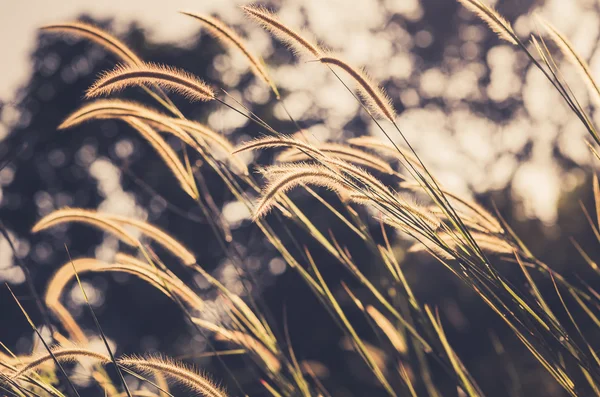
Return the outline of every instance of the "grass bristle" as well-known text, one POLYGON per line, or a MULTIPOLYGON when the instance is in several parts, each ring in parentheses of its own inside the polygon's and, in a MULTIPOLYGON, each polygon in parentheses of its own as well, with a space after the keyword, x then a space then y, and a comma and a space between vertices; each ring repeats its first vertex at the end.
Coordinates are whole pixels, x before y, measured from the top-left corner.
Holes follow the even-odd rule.
POLYGON ((458 0, 461 4, 474 13, 486 23, 487 23, 492 30, 502 39, 514 45, 518 45, 516 38, 515 40, 516 35, 510 23, 495 10, 491 7, 478 0, 458 0))
POLYGON ((302 184, 309 184, 328 188, 341 194, 345 194, 346 188, 343 179, 336 173, 325 167, 316 165, 310 166, 304 166, 292 165, 288 172, 278 172, 269 180, 269 184, 263 189, 263 193, 255 209, 254 218, 257 219, 263 217, 271 210, 275 203, 278 195, 286 192, 302 184))
MULTIPOLYGON (((513 246, 504 240, 493 235, 476 232, 471 232, 471 236, 482 250, 492 253, 499 254, 512 254, 515 249, 513 246)), ((467 245, 463 238, 449 233, 439 233, 438 238, 448 247, 453 250, 458 250, 467 245)), ((427 248, 433 249, 434 242, 429 242, 425 243, 418 243, 412 246, 409 250, 409 252, 421 252, 427 250, 427 248)))
POLYGON ((274 36, 292 49, 297 55, 306 55, 318 58, 322 52, 318 45, 312 43, 294 30, 284 24, 272 13, 264 7, 254 6, 243 6, 242 8, 249 17, 256 21, 266 29, 271 32, 274 36))
POLYGON ((387 158, 393 158, 403 163, 405 158, 407 159, 411 166, 423 172, 425 171, 418 159, 409 149, 397 145, 395 146, 378 138, 371 136, 361 136, 359 137, 351 138, 347 140, 349 144, 365 148, 371 149, 384 156, 387 158))
POLYGON ((218 19, 210 16, 189 12, 182 12, 182 14, 187 15, 199 21, 205 26, 212 36, 227 46, 232 46, 238 49, 246 57, 249 62, 251 69, 255 75, 271 87, 276 91, 275 84, 271 79, 264 64, 255 56, 251 52, 240 36, 231 28, 218 19))
POLYGON ((255 139, 240 145, 232 152, 234 154, 251 150, 271 148, 290 147, 296 148, 301 151, 312 154, 312 155, 320 157, 324 155, 315 146, 295 138, 288 136, 283 135, 276 137, 264 137, 255 139))
MULTIPOLYGON (((350 199, 355 202, 365 205, 371 205, 377 203, 389 208, 393 211, 400 211, 405 213, 405 218, 399 222, 404 225, 407 219, 413 223, 422 223, 428 226, 431 231, 435 231, 439 229, 441 225, 440 219, 432 212, 427 208, 417 203, 412 197, 396 195, 394 200, 386 200, 386 199, 374 194, 367 194, 360 192, 362 193, 353 193, 350 195, 350 199)), ((386 219, 391 219, 389 215, 386 219)))
POLYGON ((209 101, 214 99, 215 95, 212 89, 205 83, 191 73, 173 67, 149 63, 145 63, 141 65, 119 65, 111 71, 106 72, 90 87, 86 93, 86 98, 94 98, 100 96, 110 95, 111 93, 120 91, 131 86, 142 86, 155 84, 165 89, 178 93, 182 95, 191 101, 209 101))
POLYGON ((165 375, 168 379, 184 385, 201 396, 206 397, 228 397, 224 390, 206 375, 198 372, 195 368, 174 360, 158 356, 140 357, 138 356, 122 357, 118 361, 120 365, 138 370, 146 374, 151 375, 157 371, 165 375))
POLYGON ((390 99, 380 87, 373 83, 365 71, 356 69, 337 57, 331 56, 324 56, 319 58, 320 62, 327 65, 332 65, 341 69, 349 75, 357 84, 359 93, 369 109, 373 114, 386 119, 394 124, 396 113, 390 99))
POLYGON ((558 47, 567 60, 573 65, 581 77, 587 85, 590 97, 596 106, 600 106, 600 89, 594 77, 586 60, 581 57, 575 50, 570 41, 549 22, 541 17, 537 17, 538 21, 545 27, 550 37, 558 47))
MULTIPOLYGON (((321 313, 312 319, 317 327, 339 326, 334 335, 345 335, 338 346, 357 357, 349 365, 361 374, 361 391, 345 390, 363 395, 484 395, 446 337, 440 318, 455 318, 455 308, 432 309, 422 301, 423 284, 432 280, 429 274, 420 274, 408 252, 428 252, 471 295, 489 307, 530 353, 544 371, 557 383, 548 389, 574 397, 600 394, 597 347, 588 343, 584 331, 600 324, 596 314, 600 295, 588 280, 558 273, 559 263, 546 264, 535 257, 542 244, 531 252, 506 220, 507 201, 493 213, 470 197, 464 198, 443 187, 419 158, 415 147, 435 156, 431 146, 409 142, 412 111, 428 113, 428 103, 408 104, 403 125, 383 87, 386 78, 398 77, 393 64, 383 65, 382 82, 376 82, 361 68, 352 66, 264 8, 248 4, 242 11, 306 61, 330 72, 355 100, 350 106, 321 86, 326 98, 307 96, 310 76, 296 77, 269 40, 260 46, 268 49, 287 90, 281 98, 264 62, 237 32, 214 16, 184 12, 231 52, 241 52, 255 77, 244 67, 224 65, 209 50, 210 78, 235 86, 233 92, 214 90, 199 77, 181 69, 143 61, 121 41, 93 25, 80 22, 45 25, 41 32, 65 34, 89 40, 121 63, 98 78, 85 95, 91 99, 136 86, 140 102, 104 98, 84 104, 57 126, 61 130, 78 127, 89 121, 114 121, 141 136, 161 158, 156 166, 167 167, 168 188, 182 189, 189 197, 161 193, 155 185, 129 172, 130 177, 143 192, 149 218, 177 216, 186 245, 174 233, 143 220, 84 208, 62 208, 46 214, 32 228, 33 233, 74 222, 96 227, 118 245, 97 249, 97 255, 116 254, 106 261, 93 258, 71 258, 68 245, 64 246, 69 259, 51 277, 42 299, 36 292, 38 271, 30 272, 15 236, 0 221, 0 239, 7 243, 30 291, 28 296, 5 285, 33 332, 32 353, 15 354, 0 342, 0 395, 48 396, 80 395, 70 378, 86 376, 89 362, 93 382, 108 396, 171 397, 167 381, 189 388, 188 395, 227 397, 224 389, 191 366, 159 356, 115 357, 89 298, 79 275, 94 279, 117 275, 143 281, 172 300, 171 304, 198 332, 185 340, 201 342, 198 354, 192 342, 184 357, 220 359, 218 368, 237 389, 231 395, 324 396, 343 394, 344 386, 332 378, 332 394, 321 384, 317 367, 306 366, 306 341, 301 339, 302 352, 294 353, 297 338, 312 321, 288 321, 283 300, 271 314, 261 286, 253 284, 255 272, 279 274, 286 269, 297 273, 333 321, 321 324, 321 313), (192 101, 214 101, 205 109, 190 107, 179 109, 167 95, 168 90, 192 101), (554 312, 556 300, 542 295, 550 280, 571 324, 563 324, 564 313, 554 312), (265 148, 276 152, 257 157, 258 175, 249 174, 247 160, 257 153, 236 154, 265 148), (316 203, 297 203, 287 194, 297 187, 316 203), (368 132, 388 139, 363 136, 337 143, 327 139, 368 132), (78 310, 78 303, 86 304, 97 331, 78 310), (89 348, 98 335, 104 344, 104 355, 89 348), (209 243, 209 254, 197 262, 196 248, 209 243), (39 311, 30 315, 22 302, 31 297, 39 311), (232 132, 231 136, 218 133, 221 115, 233 118, 220 124, 232 132), (242 362, 231 355, 243 355, 258 371, 241 367, 242 362), (361 121, 354 105, 359 105, 371 117, 361 121), (333 261, 348 274, 342 275, 329 268, 321 273, 333 261), (217 351, 207 337, 230 346, 217 351), (276 96, 256 88, 265 81, 276 96), (576 321, 577 314, 587 314, 583 329, 576 321), (126 383, 121 369, 137 379, 126 383), (581 308, 571 313, 572 297, 581 308), (265 219, 273 207, 282 212, 265 219), (244 136, 259 137, 236 145, 244 136), (261 163, 264 158, 275 159, 274 164, 261 163), (245 221, 253 211, 254 224, 245 221), (60 363, 78 361, 76 367, 60 363), (251 246, 264 241, 269 247, 251 246)), ((527 71, 526 60, 539 69, 594 139, 588 146, 597 159, 600 139, 593 120, 569 86, 542 35, 531 34, 532 47, 523 43, 507 20, 481 0, 457 0, 524 56, 518 59, 518 71, 527 71)), ((600 89, 590 67, 561 32, 544 20, 548 35, 588 85, 591 99, 600 106, 600 89)), ((591 229, 572 229, 600 241, 600 184, 595 174, 591 183, 597 218, 580 203, 591 229)), ((600 272, 593 253, 584 251, 589 239, 578 237, 572 241, 592 272, 600 272)), ((311 25, 317 19, 336 26, 331 9, 303 8, 311 25)), ((408 37, 384 44, 388 61, 404 49, 408 37)), ((8 150, 0 168, 10 167, 30 142, 25 135, 20 150, 8 150)), ((418 89, 418 72, 389 92, 418 89)), ((118 158, 145 167, 151 159, 131 158, 117 150, 118 158)), ((390 32, 377 32, 378 40, 393 35, 398 26, 384 18, 390 32)), ((153 305, 151 296, 131 296, 126 299, 153 305)), ((83 235, 74 240, 73 251, 94 250, 81 246, 83 235)), ((52 61, 52 71, 33 77, 58 78, 52 61)), ((486 48, 480 37, 461 37, 486 48)), ((298 12, 299 8, 284 6, 281 15, 298 12)), ((119 201, 119 196, 100 189, 105 198, 119 201)), ((515 382, 508 391, 530 392, 515 382)), ((149 318, 161 322, 163 313, 154 310, 149 318)), ((486 183, 471 190, 481 193, 494 184, 486 183)), ((40 104, 23 97, 16 105, 40 104)), ((37 84, 22 92, 35 96, 37 84)), ((333 341, 316 341, 319 348, 333 341)), ((365 50, 357 42, 352 51, 365 50)), ((154 52, 155 60, 168 58, 154 52)), ((47 243, 56 243, 57 233, 47 243)), ((470 24, 482 22, 474 16, 470 24)))
MULTIPOLYGON (((394 171, 390 165, 380 158, 364 151, 342 144, 330 143, 321 143, 314 146, 322 153, 362 166, 371 168, 383 173, 392 174, 394 171)), ((295 148, 280 153, 276 158, 277 161, 290 162, 306 160, 310 159, 309 155, 295 148)))

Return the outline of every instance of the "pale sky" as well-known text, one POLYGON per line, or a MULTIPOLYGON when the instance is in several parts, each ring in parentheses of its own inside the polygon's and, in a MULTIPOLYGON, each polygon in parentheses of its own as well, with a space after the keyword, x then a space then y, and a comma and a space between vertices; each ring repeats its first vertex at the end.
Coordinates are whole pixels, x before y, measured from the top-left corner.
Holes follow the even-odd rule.
POLYGON ((151 30, 153 38, 168 41, 174 41, 188 37, 197 31, 199 25, 189 18, 177 13, 183 10, 201 12, 210 12, 219 11, 220 15, 236 18, 242 14, 235 7, 242 2, 230 0, 100 0, 0 0, 0 45, 3 55, 0 65, 0 99, 9 101, 15 89, 25 82, 30 72, 30 66, 28 62, 28 55, 34 48, 38 28, 46 24, 73 20, 83 13, 87 13, 97 18, 116 18, 117 23, 126 24, 134 20, 140 21, 151 30))

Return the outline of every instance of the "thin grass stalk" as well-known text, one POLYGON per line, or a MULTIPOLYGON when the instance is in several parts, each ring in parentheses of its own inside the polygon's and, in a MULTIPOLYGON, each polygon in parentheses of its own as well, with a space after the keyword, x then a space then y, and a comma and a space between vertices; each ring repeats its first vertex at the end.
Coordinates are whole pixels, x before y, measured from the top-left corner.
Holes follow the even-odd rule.
MULTIPOLYGON (((383 374, 365 347, 361 339, 356 332, 347 318, 326 284, 314 262, 311 260, 311 266, 325 294, 326 299, 329 301, 332 308, 339 318, 347 331, 349 332, 356 347, 361 356, 364 358, 370 369, 385 389, 388 394, 392 396, 396 395, 383 374)), ((308 250, 306 255, 310 257, 308 250)))
POLYGON ((563 54, 576 69, 582 78, 586 83, 592 100, 596 105, 600 105, 600 90, 592 74, 588 64, 575 50, 570 41, 551 24, 546 20, 539 16, 538 19, 546 29, 552 39, 563 54))
POLYGON ((193 180, 190 180, 189 176, 185 167, 181 162, 176 154, 161 136, 146 124, 132 117, 126 117, 125 121, 140 133, 153 147, 179 182, 183 190, 195 200, 198 196, 198 190, 193 180))
POLYGON ((429 306, 425 305, 425 311, 430 319, 451 362, 453 367, 461 381, 464 390, 469 397, 479 397, 484 395, 473 381, 465 370, 464 366, 450 345, 443 330, 439 316, 434 316, 429 306))
POLYGON ((60 372, 67 382, 70 388, 77 397, 81 397, 77 390, 71 381, 65 370, 61 364, 58 360, 54 355, 52 351, 40 332, 31 319, 29 315, 25 310, 18 299, 15 295, 12 290, 7 283, 6 286, 10 293, 13 298, 29 324, 36 334, 46 350, 51 356, 53 361, 57 366, 59 368, 60 372))

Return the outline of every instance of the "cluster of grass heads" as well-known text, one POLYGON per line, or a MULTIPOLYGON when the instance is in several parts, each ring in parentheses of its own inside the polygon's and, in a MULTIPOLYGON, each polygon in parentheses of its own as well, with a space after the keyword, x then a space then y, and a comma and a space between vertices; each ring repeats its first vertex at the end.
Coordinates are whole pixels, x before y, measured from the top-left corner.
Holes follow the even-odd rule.
MULTIPOLYGON (((212 16, 184 13, 200 22, 221 44, 243 53, 257 79, 269 85, 277 102, 299 129, 294 135, 284 135, 219 88, 210 86, 198 77, 177 68, 145 62, 112 35, 84 23, 67 23, 43 27, 45 31, 80 36, 102 46, 118 59, 120 64, 100 77, 85 94, 90 101, 69 115, 58 128, 65 129, 96 120, 123 120, 152 145, 181 187, 203 211, 225 252, 235 251, 227 222, 213 205, 209 190, 199 189, 195 159, 200 159, 220 177, 234 197, 252 212, 254 223, 292 269, 299 274, 350 341, 353 349, 386 395, 442 396, 432 375, 432 366, 445 370, 461 395, 482 397, 485 393, 454 351, 436 309, 418 301, 389 242, 388 234, 392 229, 413 238, 412 252, 427 252, 467 286, 501 318, 545 370, 571 396, 600 395, 600 360, 569 307, 574 307, 600 328, 600 294, 581 281, 572 283, 535 257, 500 216, 445 189, 413 150, 396 121, 396 113, 387 95, 368 75, 289 27, 266 9, 247 5, 243 11, 293 50, 297 56, 328 68, 358 101, 389 142, 363 136, 344 142, 320 142, 303 130, 288 111, 265 64, 247 48, 241 36, 212 16), (394 359, 390 366, 384 366, 343 309, 319 270, 320 259, 290 236, 291 244, 285 244, 273 228, 296 224, 354 277, 367 293, 359 295, 345 284, 341 285, 394 359), (236 147, 211 128, 186 118, 169 99, 167 92, 179 93, 192 101, 215 101, 243 115, 262 129, 263 136, 236 147), (313 196, 365 244, 371 254, 370 265, 379 266, 393 289, 383 288, 362 273, 349 248, 332 233, 324 233, 287 197, 287 191, 300 188, 313 196), (259 150, 279 150, 274 164, 249 170, 237 153, 259 150), (152 105, 115 99, 96 99, 135 86, 145 91, 152 105), (542 274, 555 288, 561 307, 551 307, 530 274, 542 274), (527 283, 518 289, 497 267, 500 260, 517 264, 527 283), (322 197, 316 187, 331 190, 344 210, 340 211, 322 197), (176 137, 185 147, 181 156, 166 142, 164 134, 176 137), (367 225, 367 214, 373 214, 381 225, 381 233, 373 235, 367 225), (566 311, 569 324, 560 323, 558 311, 566 311), (428 196, 424 204, 416 204, 415 195, 428 196), (393 133, 402 137, 404 145, 394 144, 393 133)), ((243 386, 232 377, 232 383, 222 387, 190 366, 159 356, 115 357, 92 310, 93 319, 107 349, 103 354, 90 349, 87 335, 60 300, 66 286, 84 272, 123 272, 141 278, 172 299, 199 333, 232 344, 251 359, 262 375, 263 394, 275 396, 329 396, 317 375, 297 361, 286 329, 282 332, 269 320, 268 309, 248 296, 246 302, 202 268, 191 251, 167 232, 146 222, 87 209, 62 208, 42 218, 33 228, 33 233, 71 222, 83 223, 116 236, 127 248, 109 264, 92 258, 74 258, 60 268, 51 279, 41 305, 60 325, 52 327, 51 342, 45 340, 32 320, 28 320, 47 350, 41 355, 15 356, 7 348, 0 356, 0 390, 10 396, 79 395, 62 363, 84 360, 93 362, 92 377, 108 396, 170 396, 168 381, 177 383, 202 396, 247 395, 243 386), (204 314, 206 307, 199 289, 179 278, 172 270, 175 260, 202 277, 219 292, 228 320, 219 322, 204 314), (141 379, 139 391, 128 388, 124 374, 141 379), (156 243, 170 253, 169 260, 159 257, 151 248, 156 243), (57 385, 49 380, 48 373, 62 374, 64 383, 57 385), (118 376, 110 376, 104 368, 112 366, 118 376)), ((530 45, 522 41, 502 16, 478 0, 459 0, 482 19, 504 40, 520 48, 547 78, 591 134, 590 149, 595 155, 600 139, 593 123, 564 80, 545 41, 549 38, 587 81, 592 98, 600 98, 600 90, 585 61, 575 53, 567 38, 543 20, 548 35, 531 35, 530 45)), ((599 223, 587 217, 600 244, 600 186, 594 177, 594 191, 599 223)), ((242 272, 245 266, 238 255, 231 254, 229 259, 242 272)), ((597 273, 599 268, 581 248, 582 256, 597 273)))

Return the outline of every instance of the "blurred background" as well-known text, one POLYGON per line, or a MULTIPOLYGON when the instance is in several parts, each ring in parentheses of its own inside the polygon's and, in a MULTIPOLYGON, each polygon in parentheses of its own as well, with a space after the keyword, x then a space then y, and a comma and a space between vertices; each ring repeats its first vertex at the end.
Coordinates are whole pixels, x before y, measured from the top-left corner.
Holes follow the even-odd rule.
MULTIPOLYGON (((150 146, 121 122, 96 122, 68 131, 56 131, 56 126, 83 103, 83 93, 101 71, 112 68, 117 60, 92 43, 37 30, 45 24, 78 20, 91 22, 117 35, 145 60, 181 67, 226 90, 284 134, 297 131, 268 89, 252 77, 240 53, 225 50, 193 20, 177 11, 214 13, 246 37, 252 50, 265 59, 292 115, 319 140, 337 140, 380 132, 336 78, 317 63, 299 61, 258 26, 244 19, 237 1, 146 0, 62 1, 21 0, 0 3, 0 46, 3 52, 0 75, 0 219, 15 242, 19 258, 15 259, 7 241, 0 235, 0 281, 12 284, 34 319, 41 320, 24 284, 25 276, 16 261, 20 258, 30 268, 37 290, 42 292, 53 271, 69 259, 63 245, 67 244, 73 257, 90 256, 109 261, 120 246, 115 238, 78 225, 33 235, 29 229, 39 218, 63 206, 93 208, 146 219, 168 230, 196 253, 200 264, 241 295, 251 293, 266 304, 279 327, 288 321, 292 343, 300 360, 321 364, 324 383, 334 396, 378 396, 373 379, 364 376, 361 360, 347 348, 344 337, 294 271, 290 270, 251 222, 247 212, 208 169, 202 176, 233 231, 234 241, 244 260, 244 274, 238 273, 219 249, 213 234, 192 200, 183 193, 150 146), (257 281, 244 288, 241 278, 257 281)), ((354 65, 361 65, 386 88, 398 112, 398 123, 425 164, 450 191, 475 198, 492 211, 495 206, 539 258, 568 277, 588 279, 591 273, 568 239, 575 238, 596 260, 599 252, 580 204, 592 209, 591 174, 596 165, 586 144, 587 132, 546 79, 520 52, 498 39, 486 26, 454 0, 290 0, 266 2, 289 26, 302 27, 354 65)), ((452 344, 487 395, 565 395, 494 313, 444 268, 427 256, 406 256, 407 242, 398 234, 394 245, 418 297, 425 303, 438 306, 452 344)), ((145 283, 122 276, 96 275, 84 277, 84 284, 105 331, 119 353, 161 352, 178 357, 200 355, 207 350, 207 340, 188 325, 170 301, 145 283)), ((572 40, 577 51, 590 62, 594 76, 600 77, 600 3, 595 0, 501 0, 495 5, 523 39, 536 28, 534 14, 541 14, 572 40)), ((263 132, 237 113, 215 104, 191 104, 174 96, 175 102, 187 117, 206 123, 238 144, 263 132)), ((0 289, 0 340, 19 354, 31 351, 33 334, 4 287, 0 289)), ((353 250, 355 261, 375 280, 379 276, 369 266, 369 251, 351 243, 353 237, 331 218, 328 211, 305 193, 295 192, 292 197, 322 229, 332 228, 353 250)), ((357 318, 338 281, 353 282, 340 265, 325 254, 316 257, 327 280, 357 318)), ((239 378, 250 383, 250 395, 262 395, 250 362, 240 356, 224 359, 239 378)), ((63 300, 92 334, 96 333, 79 290, 75 284, 63 300)), ((567 63, 561 63, 561 69, 585 109, 589 105, 585 86, 567 63)), ((216 360, 195 358, 197 364, 228 384, 228 375, 216 360)), ((244 157, 249 164, 270 162, 272 154, 264 153, 244 157)), ((441 370, 439 383, 446 396, 456 395, 456 389, 443 387, 445 379, 441 370)), ((503 261, 497 265, 507 274, 519 271, 503 261)), ((300 242, 312 245, 310 239, 293 228, 300 242)), ((133 90, 128 90, 123 97, 144 98, 133 90)), ((540 285, 551 295, 553 286, 545 280, 540 285)), ((600 113, 590 108, 595 121, 600 121, 600 113)), ((205 286, 208 301, 216 295, 205 286)), ((179 271, 184 281, 193 276, 179 271)), ((85 388, 86 377, 76 380, 85 388)))

